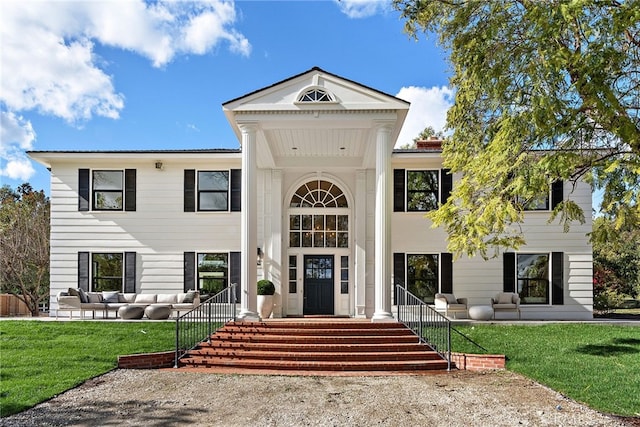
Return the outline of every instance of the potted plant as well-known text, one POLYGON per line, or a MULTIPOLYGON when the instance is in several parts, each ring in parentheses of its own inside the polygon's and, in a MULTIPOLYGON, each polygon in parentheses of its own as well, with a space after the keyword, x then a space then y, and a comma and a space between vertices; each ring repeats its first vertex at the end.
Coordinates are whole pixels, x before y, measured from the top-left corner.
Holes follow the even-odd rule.
POLYGON ((261 319, 267 318, 271 316, 273 310, 274 302, 275 286, 270 280, 264 279, 257 282, 257 299, 258 311, 261 319))

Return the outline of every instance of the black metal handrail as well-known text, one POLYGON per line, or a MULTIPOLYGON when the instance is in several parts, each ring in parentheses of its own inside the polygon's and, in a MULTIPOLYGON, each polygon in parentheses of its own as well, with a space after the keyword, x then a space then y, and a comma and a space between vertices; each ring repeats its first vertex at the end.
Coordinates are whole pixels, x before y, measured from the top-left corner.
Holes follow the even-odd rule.
POLYGON ((175 362, 174 367, 178 368, 178 361, 188 350, 193 348, 201 342, 206 341, 210 342, 211 336, 214 333, 228 322, 236 319, 236 308, 237 304, 236 289, 238 285, 234 283, 200 304, 195 308, 176 319, 176 331, 175 362))
POLYGON ((395 295, 398 315, 398 321, 404 324, 418 336, 421 342, 429 346, 447 361, 448 370, 451 370, 451 323, 449 319, 431 307, 423 301, 411 293, 404 287, 397 285, 395 287, 395 295))

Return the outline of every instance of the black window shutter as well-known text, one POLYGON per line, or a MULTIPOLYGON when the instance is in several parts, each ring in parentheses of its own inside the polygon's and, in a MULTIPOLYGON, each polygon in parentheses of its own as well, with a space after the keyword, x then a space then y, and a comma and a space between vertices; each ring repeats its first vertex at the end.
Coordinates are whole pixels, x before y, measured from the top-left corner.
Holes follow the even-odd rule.
POLYGON ((440 260, 441 264, 440 269, 441 278, 440 293, 453 293, 453 255, 450 253, 440 253, 440 260))
POLYGON ((441 169, 440 174, 440 189, 441 187, 440 196, 441 197, 440 201, 442 204, 446 203, 451 193, 453 184, 453 175, 451 174, 449 169, 441 169))
POLYGON ((405 169, 394 169, 393 175, 394 183, 393 182, 394 189, 394 193, 393 197, 394 203, 394 212, 405 212, 405 169))
POLYGON ((241 252, 230 252, 229 257, 229 284, 237 284, 236 289, 236 302, 241 302, 241 252))
POLYGON ((125 169, 125 211, 136 211, 136 169, 125 169))
POLYGON ((124 277, 124 292, 129 293, 136 293, 136 252, 125 252, 124 277))
POLYGON ((88 292, 89 290, 89 252, 78 252, 78 288, 88 292))
POLYGON ((241 187, 242 173, 241 169, 231 169, 230 174, 230 189, 231 193, 230 196, 231 203, 230 204, 230 210, 234 212, 241 212, 241 187))
POLYGON ((196 201, 195 190, 195 170, 184 170, 184 212, 195 212, 196 201))
POLYGON ((78 169, 78 211, 89 211, 90 189, 90 173, 89 169, 78 169))
POLYGON ((516 292, 516 273, 515 258, 516 254, 512 252, 504 252, 503 255, 503 292, 516 292))
POLYGON ((196 260, 195 252, 184 252, 184 292, 191 290, 196 290, 195 286, 196 260))
POLYGON ((563 192, 563 188, 564 184, 562 180, 552 182, 551 193, 551 209, 554 209, 557 205, 563 201, 564 196, 563 192))
POLYGON ((405 253, 393 253, 393 263, 394 287, 395 303, 402 302, 401 297, 403 294, 397 289, 400 287, 406 288, 405 281, 405 253))
POLYGON ((553 252, 552 255, 551 271, 552 281, 552 305, 564 305, 564 282, 563 277, 564 269, 563 265, 564 257, 564 252, 553 252))

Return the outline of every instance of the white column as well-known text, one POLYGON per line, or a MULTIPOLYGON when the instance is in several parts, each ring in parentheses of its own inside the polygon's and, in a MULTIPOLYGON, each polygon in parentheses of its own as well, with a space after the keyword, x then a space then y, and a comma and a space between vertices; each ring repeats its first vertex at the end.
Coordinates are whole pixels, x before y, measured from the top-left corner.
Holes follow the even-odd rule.
POLYGON ((239 319, 248 321, 259 320, 259 316, 257 312, 257 189, 257 165, 256 126, 252 124, 238 124, 242 134, 242 170, 241 193, 241 308, 239 319))
POLYGON ((354 218, 355 218, 355 279, 355 317, 365 317, 366 301, 365 297, 366 283, 366 235, 367 215, 366 206, 367 198, 366 175, 366 170, 358 170, 356 173, 356 188, 354 218))
POLYGON ((288 260, 283 260, 282 247, 282 223, 283 219, 282 206, 282 174, 281 170, 271 169, 271 201, 265 200, 265 203, 271 203, 271 232, 265 237, 270 240, 268 245, 269 253, 265 256, 269 261, 269 279, 273 281, 276 286, 275 304, 273 317, 282 317, 284 296, 288 291, 288 284, 282 282, 284 269, 288 267, 288 260))
POLYGON ((376 142, 376 189, 375 214, 375 310, 371 321, 394 321, 391 311, 391 270, 392 266, 391 259, 391 226, 392 178, 391 164, 392 142, 390 137, 392 128, 388 125, 382 125, 377 129, 376 142))

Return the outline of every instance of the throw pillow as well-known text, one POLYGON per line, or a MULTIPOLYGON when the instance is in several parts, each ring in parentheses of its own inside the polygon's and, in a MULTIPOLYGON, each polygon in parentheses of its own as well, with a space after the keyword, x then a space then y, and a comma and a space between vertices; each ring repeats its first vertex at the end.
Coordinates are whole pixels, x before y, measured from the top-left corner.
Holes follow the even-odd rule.
POLYGON ((177 302, 177 295, 175 294, 158 294, 157 296, 156 303, 172 304, 177 302))
POLYGON ((89 303, 101 303, 103 302, 102 293, 92 292, 87 294, 89 303))
POLYGON ((81 288, 78 288, 78 290, 80 298, 81 303, 89 303, 89 297, 86 291, 81 288))
POLYGON ((118 296, 118 292, 116 291, 104 291, 103 290, 102 295, 103 302, 108 303, 118 303, 119 301, 118 296))
POLYGON ((501 304, 511 304, 512 302, 512 294, 508 293, 507 293, 500 294, 500 295, 498 303, 501 304))
POLYGON ((151 304, 156 303, 156 294, 137 294, 135 299, 135 303, 140 304, 151 304))
POLYGON ((454 295, 452 294, 444 294, 446 297, 448 304, 457 304, 458 302, 454 295))
POLYGON ((184 298, 183 303, 187 303, 192 304, 194 301, 196 295, 196 291, 190 290, 186 293, 186 294, 184 298))

